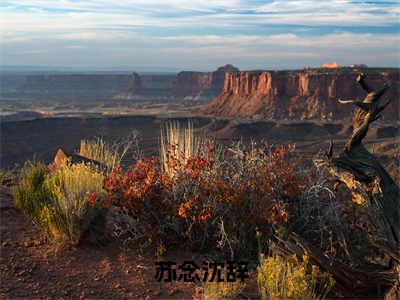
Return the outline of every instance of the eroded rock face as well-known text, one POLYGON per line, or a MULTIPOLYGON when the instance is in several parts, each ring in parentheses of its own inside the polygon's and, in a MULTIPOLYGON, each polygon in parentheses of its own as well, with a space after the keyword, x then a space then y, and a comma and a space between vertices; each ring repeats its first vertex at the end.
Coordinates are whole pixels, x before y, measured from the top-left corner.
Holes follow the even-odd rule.
POLYGON ((225 81, 225 75, 230 72, 237 72, 240 70, 235 67, 229 64, 219 68, 213 72, 188 72, 186 71, 178 73, 175 85, 175 96, 179 98, 180 97, 189 97, 194 99, 205 100, 210 100, 220 94, 223 89, 225 81))
POLYGON ((213 78, 212 73, 206 72, 192 72, 184 71, 177 74, 177 77, 175 87, 175 93, 178 97, 182 97, 196 95, 204 91, 211 89, 212 85, 212 80, 213 78))
MULTIPOLYGON (((353 110, 352 105, 342 105, 337 102, 338 99, 363 99, 366 95, 365 91, 360 87, 356 81, 357 74, 356 70, 323 72, 323 70, 307 70, 303 71, 272 72, 268 71, 244 72, 232 72, 226 73, 222 93, 211 102, 203 107, 200 111, 209 114, 236 117, 255 117, 265 119, 342 119, 350 116, 353 110)), ((397 120, 399 116, 399 95, 400 85, 399 70, 394 69, 383 71, 374 70, 367 74, 367 82, 374 88, 379 88, 386 82, 391 82, 392 86, 384 98, 393 100, 390 106, 384 113, 384 120, 397 120)))

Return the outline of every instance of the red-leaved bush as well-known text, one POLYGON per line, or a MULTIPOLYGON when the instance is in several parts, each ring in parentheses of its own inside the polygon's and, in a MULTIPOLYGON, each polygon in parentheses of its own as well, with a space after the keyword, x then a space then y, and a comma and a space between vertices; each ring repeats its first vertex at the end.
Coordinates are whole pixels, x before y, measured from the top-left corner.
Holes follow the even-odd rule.
POLYGON ((290 158, 294 149, 282 146, 274 148, 264 144, 259 146, 254 143, 248 146, 241 144, 227 150, 217 149, 209 144, 201 145, 197 153, 189 157, 175 151, 167 151, 167 164, 169 172, 164 171, 158 159, 152 158, 137 161, 128 171, 113 170, 106 179, 104 185, 107 195, 102 201, 109 205, 114 205, 136 219, 153 241, 161 241, 165 244, 186 241, 193 247, 204 247, 229 246, 238 255, 255 248, 252 244, 256 243, 255 233, 257 229, 262 231, 267 237, 273 224, 289 222, 291 203, 301 196, 308 179, 297 165, 290 158))

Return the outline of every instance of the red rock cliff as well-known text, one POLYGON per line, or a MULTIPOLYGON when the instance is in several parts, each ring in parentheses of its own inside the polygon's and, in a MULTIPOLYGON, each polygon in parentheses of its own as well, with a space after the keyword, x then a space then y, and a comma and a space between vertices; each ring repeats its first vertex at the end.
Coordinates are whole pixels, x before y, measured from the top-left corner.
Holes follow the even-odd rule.
MULTIPOLYGON (((307 70, 308 71, 274 72, 265 71, 249 72, 234 72, 226 73, 222 93, 210 103, 201 108, 201 112, 216 115, 236 117, 255 117, 269 119, 342 119, 351 115, 354 108, 350 105, 342 105, 337 102, 338 98, 347 99, 363 99, 366 94, 356 82, 357 72, 348 70, 325 72, 321 70, 307 70)), ((392 87, 384 97, 387 99, 392 98, 392 104, 385 110, 384 119, 389 120, 398 119, 400 82, 399 70, 391 69, 385 72, 375 70, 367 73, 367 82, 374 88, 379 88, 383 83, 388 81, 392 83, 392 87)))

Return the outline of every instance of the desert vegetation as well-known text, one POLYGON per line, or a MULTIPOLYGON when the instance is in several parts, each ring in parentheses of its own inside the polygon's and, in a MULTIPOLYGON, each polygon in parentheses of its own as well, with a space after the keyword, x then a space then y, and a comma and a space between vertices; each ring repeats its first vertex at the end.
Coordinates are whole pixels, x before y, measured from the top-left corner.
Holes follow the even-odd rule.
MULTIPOLYGON (((104 240, 107 215, 113 214, 111 236, 147 251, 154 249, 158 256, 179 246, 221 260, 246 260, 252 262, 260 297, 264 299, 323 299, 329 296, 347 296, 348 287, 338 271, 324 264, 315 253, 342 265, 347 264, 355 267, 376 264, 380 252, 371 236, 378 233, 369 220, 367 208, 352 201, 351 193, 345 188, 337 189, 329 174, 329 165, 316 157, 314 165, 303 161, 296 153, 295 145, 273 145, 266 142, 235 143, 227 147, 196 133, 191 124, 167 123, 161 130, 159 156, 146 157, 136 155, 133 165, 121 166, 121 159, 128 151, 126 147, 120 153, 100 139, 82 141, 79 155, 91 160, 79 163, 66 160, 62 166, 27 163, 21 171, 19 183, 13 192, 16 204, 53 242, 78 245, 88 240, 97 242, 104 240), (99 163, 108 167, 99 168, 99 163)), ((196 288, 196 294, 205 299, 228 299, 241 297, 246 284, 220 283, 204 283, 196 288)), ((369 294, 391 286, 387 284, 370 289, 369 294)))
POLYGON ((309 257, 305 256, 299 259, 296 255, 289 259, 285 259, 280 256, 274 255, 265 259, 262 255, 260 264, 257 270, 257 280, 262 299, 324 299, 333 287, 335 283, 331 276, 327 273, 321 272, 316 265, 309 266, 309 257))
POLYGON ((98 195, 103 192, 103 174, 87 165, 83 164, 70 164, 66 161, 65 165, 51 172, 47 171, 47 166, 41 163, 27 163, 22 170, 20 176, 20 182, 14 192, 14 196, 17 207, 21 209, 38 226, 43 229, 44 233, 51 239, 61 243, 67 243, 78 244, 81 240, 82 235, 86 233, 96 225, 98 231, 104 224, 104 217, 105 211, 100 207, 89 205, 90 199, 94 194, 98 195))

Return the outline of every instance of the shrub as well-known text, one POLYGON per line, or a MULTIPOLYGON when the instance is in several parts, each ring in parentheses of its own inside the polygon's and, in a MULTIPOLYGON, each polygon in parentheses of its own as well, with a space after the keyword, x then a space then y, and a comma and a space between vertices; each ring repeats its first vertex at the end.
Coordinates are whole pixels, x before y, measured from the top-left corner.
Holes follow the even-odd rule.
POLYGON ((168 226, 171 222, 170 220, 174 215, 172 211, 170 202, 162 187, 161 172, 158 159, 153 157, 143 160, 139 160, 128 171, 122 171, 120 168, 112 171, 107 177, 104 182, 104 187, 107 194, 103 199, 96 199, 105 206, 113 205, 134 218, 141 226, 141 230, 147 237, 155 242, 162 240, 168 236, 167 231, 168 226))
POLYGON ((224 203, 228 208, 223 215, 223 229, 220 234, 224 241, 224 245, 234 249, 235 255, 257 256, 257 247, 256 232, 257 228, 262 232, 263 244, 269 239, 276 225, 289 223, 291 219, 291 204, 300 198, 305 184, 308 180, 303 170, 293 161, 292 156, 294 149, 290 147, 273 147, 265 143, 244 145, 243 143, 239 143, 228 149, 230 156, 224 160, 228 163, 224 168, 224 174, 219 183, 217 194, 220 202, 224 203))
POLYGON ((95 195, 102 193, 103 175, 91 169, 84 164, 72 165, 67 164, 51 173, 47 172, 47 167, 41 163, 27 163, 22 170, 20 176, 20 181, 14 192, 14 197, 17 207, 19 208, 52 239, 63 242, 69 242, 76 244, 81 240, 82 234, 88 231, 96 222, 96 225, 102 224, 104 220, 104 210, 95 205, 95 207, 89 206, 90 199, 95 195))
MULTIPOLYGON (((128 171, 117 169, 112 171, 105 181, 106 196, 102 201, 116 206, 134 218, 140 224, 143 235, 168 246, 173 242, 185 242, 195 249, 222 249, 233 258, 257 256, 256 229, 262 230, 265 241, 272 234, 272 226, 278 223, 288 223, 290 218, 290 204, 301 197, 307 178, 299 167, 290 161, 293 149, 286 147, 272 147, 265 144, 258 145, 254 143, 247 146, 240 143, 228 149, 215 146, 213 142, 204 140, 194 151, 188 150, 176 151, 171 149, 164 142, 164 159, 159 160, 155 158, 137 161, 128 171)), ((188 130, 183 140, 192 140, 188 130)), ((185 146, 191 142, 180 142, 185 146)), ((169 135, 180 135, 175 132, 169 135)))
POLYGON ((43 217, 43 210, 52 204, 52 196, 51 192, 44 184, 46 176, 46 166, 41 163, 26 162, 20 173, 19 183, 13 192, 16 205, 26 215, 38 226, 43 228, 48 233, 49 231, 48 224, 43 217))
POLYGON ((67 165, 57 170, 52 174, 46 178, 45 185, 47 189, 51 191, 53 200, 53 206, 52 215, 49 220, 52 230, 54 236, 59 235, 63 236, 75 244, 79 242, 83 233, 87 231, 95 218, 98 218, 101 210, 98 206, 92 206, 88 203, 91 195, 99 195, 103 193, 103 183, 104 177, 100 172, 92 170, 90 167, 84 164, 76 164, 74 165, 67 165))
POLYGON ((331 276, 326 273, 321 272, 317 266, 309 264, 308 257, 304 256, 301 261, 295 256, 288 260, 279 256, 275 256, 266 258, 262 256, 261 263, 257 270, 258 274, 257 280, 262 299, 325 299, 327 295, 333 287, 334 281, 331 276))

